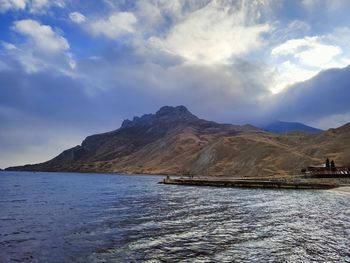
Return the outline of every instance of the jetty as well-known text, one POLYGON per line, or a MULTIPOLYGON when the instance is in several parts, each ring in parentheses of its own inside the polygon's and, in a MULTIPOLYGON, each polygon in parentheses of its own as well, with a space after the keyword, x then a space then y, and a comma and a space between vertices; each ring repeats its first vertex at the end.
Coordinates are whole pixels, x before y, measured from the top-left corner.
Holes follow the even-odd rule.
POLYGON ((350 167, 336 167, 334 160, 330 160, 327 158, 324 164, 310 165, 305 168, 301 169, 301 172, 296 174, 287 176, 265 177, 245 177, 241 178, 231 177, 208 177, 198 176, 194 177, 193 175, 177 177, 173 177, 167 176, 161 183, 165 184, 180 185, 205 186, 226 187, 257 188, 267 188, 290 189, 327 189, 342 188, 350 189, 350 167))
POLYGON ((176 185, 207 186, 220 187, 232 187, 249 188, 253 188, 294 189, 330 189, 340 187, 341 185, 335 182, 323 182, 311 180, 293 180, 281 178, 264 178, 260 179, 256 178, 241 178, 237 179, 233 178, 211 178, 207 177, 197 178, 190 177, 188 178, 184 177, 174 178, 167 176, 164 180, 159 183, 163 184, 176 185))

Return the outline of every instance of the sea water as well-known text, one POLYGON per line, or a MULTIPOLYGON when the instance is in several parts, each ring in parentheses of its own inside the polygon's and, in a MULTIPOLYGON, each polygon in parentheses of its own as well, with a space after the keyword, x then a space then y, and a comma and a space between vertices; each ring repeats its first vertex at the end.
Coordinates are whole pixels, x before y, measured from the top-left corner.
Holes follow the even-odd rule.
POLYGON ((0 172, 0 262, 350 262, 350 194, 345 194, 319 190, 273 190, 181 186, 156 184, 163 178, 152 176, 128 176, 107 174, 50 173, 10 172, 0 172))

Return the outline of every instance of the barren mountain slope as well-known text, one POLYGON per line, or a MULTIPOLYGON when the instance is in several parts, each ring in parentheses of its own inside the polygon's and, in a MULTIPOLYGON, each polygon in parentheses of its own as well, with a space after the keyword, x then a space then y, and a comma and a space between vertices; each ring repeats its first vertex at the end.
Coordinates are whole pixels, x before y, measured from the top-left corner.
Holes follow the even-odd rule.
POLYGON ((208 176, 278 176, 299 173, 300 169, 308 165, 322 163, 326 157, 334 159, 337 164, 348 164, 350 152, 347 146, 350 141, 350 124, 342 127, 317 134, 309 134, 300 132, 281 134, 268 133, 249 125, 242 126, 223 124, 202 120, 193 115, 183 106, 176 107, 163 107, 155 114, 145 115, 139 118, 135 117, 132 121, 126 120, 120 129, 112 132, 90 136, 85 139, 81 145, 65 151, 54 159, 40 164, 9 168, 9 170, 62 171, 101 172, 143 173, 150 174, 190 174, 208 176))

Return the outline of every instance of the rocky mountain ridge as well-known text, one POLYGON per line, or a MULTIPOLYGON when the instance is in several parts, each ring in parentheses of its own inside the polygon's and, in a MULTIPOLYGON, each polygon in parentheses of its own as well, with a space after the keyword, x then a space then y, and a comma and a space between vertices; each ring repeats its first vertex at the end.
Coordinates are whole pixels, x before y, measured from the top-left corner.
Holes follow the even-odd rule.
POLYGON ((250 125, 242 125, 221 124, 200 119, 191 113, 183 106, 174 107, 164 106, 156 113, 133 118, 133 120, 125 120, 119 129, 110 132, 89 136, 79 145, 63 152, 53 159, 43 163, 9 168, 6 170, 51 171, 84 172, 102 172, 158 174, 188 174, 210 176, 278 176, 296 173, 302 168, 310 164, 323 162, 326 157, 332 158, 338 163, 345 163, 349 160, 350 152, 345 143, 350 141, 350 125, 319 133, 315 135, 301 132, 278 134, 268 132, 250 125))

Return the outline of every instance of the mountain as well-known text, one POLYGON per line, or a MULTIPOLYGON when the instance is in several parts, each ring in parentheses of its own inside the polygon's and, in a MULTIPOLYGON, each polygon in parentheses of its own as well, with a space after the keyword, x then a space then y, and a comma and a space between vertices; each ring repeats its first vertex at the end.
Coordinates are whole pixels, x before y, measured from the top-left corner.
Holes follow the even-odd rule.
POLYGON ((315 133, 322 132, 323 130, 312 127, 301 123, 295 122, 288 122, 280 121, 276 121, 260 128, 270 132, 282 133, 287 132, 293 132, 297 131, 315 133))
POLYGON ((350 150, 347 146, 350 141, 350 124, 338 128, 315 134, 301 132, 281 134, 267 132, 250 125, 243 126, 227 124, 220 124, 210 121, 200 119, 188 111, 184 106, 172 107, 165 106, 161 108, 157 113, 145 115, 124 121, 119 129, 109 132, 90 136, 85 139, 82 144, 67 150, 51 160, 38 164, 7 168, 7 170, 49 171, 92 172, 106 172, 156 174, 190 174, 208 176, 264 176, 287 175, 297 172, 306 165, 322 163, 327 157, 335 160, 336 164, 346 164, 350 159, 350 150))

